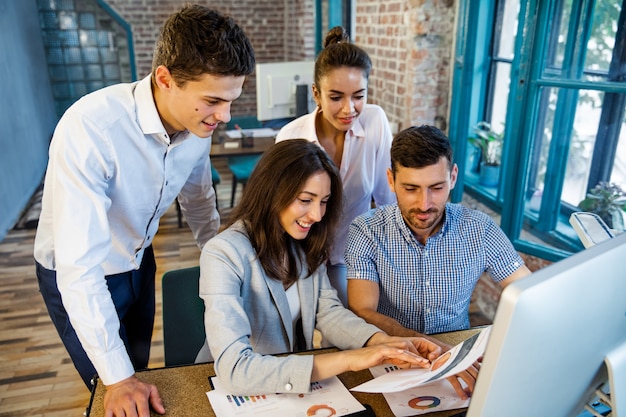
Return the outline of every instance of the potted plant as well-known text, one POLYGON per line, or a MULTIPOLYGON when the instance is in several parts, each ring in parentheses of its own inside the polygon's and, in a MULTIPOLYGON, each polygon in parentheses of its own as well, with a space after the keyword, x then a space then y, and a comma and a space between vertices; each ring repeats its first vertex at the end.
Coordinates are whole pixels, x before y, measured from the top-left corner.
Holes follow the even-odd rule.
POLYGON ((586 198, 579 203, 578 207, 584 211, 594 213, 601 217, 609 227, 617 231, 624 231, 624 213, 626 210, 626 192, 618 184, 605 182, 600 182, 592 189, 587 193, 586 198))
POLYGON ((503 133, 498 133, 494 131, 490 123, 482 121, 476 124, 473 128, 474 136, 469 137, 469 142, 478 149, 480 150, 479 177, 479 184, 492 187, 498 185, 502 149, 503 133))

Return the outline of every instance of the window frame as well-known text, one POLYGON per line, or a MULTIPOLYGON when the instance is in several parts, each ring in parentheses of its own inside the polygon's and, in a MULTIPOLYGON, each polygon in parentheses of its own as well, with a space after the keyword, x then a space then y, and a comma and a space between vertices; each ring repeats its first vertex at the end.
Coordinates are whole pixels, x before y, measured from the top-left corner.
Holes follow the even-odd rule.
MULTIPOLYGON (((566 111, 559 111, 557 117, 562 119, 553 125, 564 131, 555 136, 568 143, 559 143, 553 139, 550 144, 551 149, 559 146, 569 148, 579 90, 593 90, 612 95, 603 99, 600 118, 623 117, 626 88, 613 81, 598 82, 559 78, 550 74, 545 61, 550 54, 548 48, 556 49, 556 36, 551 34, 558 31, 556 11, 563 10, 564 0, 539 1, 535 0, 521 1, 511 72, 511 80, 505 126, 520 126, 516 129, 506 129, 505 133, 500 183, 496 189, 481 187, 466 171, 468 144, 467 138, 475 121, 485 119, 484 114, 491 114, 491 103, 488 92, 494 69, 501 59, 492 57, 492 52, 497 50, 492 39, 494 17, 502 7, 502 2, 491 0, 488 8, 479 0, 460 2, 453 75, 453 90, 451 106, 450 136, 460 168, 457 186, 452 195, 452 201, 460 201, 465 191, 502 215, 500 225, 518 250, 556 262, 583 248, 569 224, 569 215, 577 208, 560 200, 568 153, 551 151, 548 159, 551 172, 561 173, 546 181, 539 216, 525 210, 527 195, 526 184, 534 184, 537 170, 529 168, 538 163, 540 146, 536 146, 543 130, 540 112, 547 104, 547 94, 551 88, 559 88, 559 105, 566 107, 566 111), (530 231, 548 245, 554 243, 566 249, 560 249, 522 239, 521 230, 530 231), (551 210, 557 204, 560 210, 551 210)), ((573 40, 568 41, 567 59, 574 63, 572 70, 584 71, 584 50, 579 44, 586 45, 593 19, 593 0, 572 3, 573 16, 567 35, 579 37, 577 45, 573 40)), ((615 131, 599 132, 594 149, 588 183, 588 190, 601 180, 609 181, 611 169, 605 161, 614 159, 619 138, 615 131), (613 151, 609 154, 597 151, 607 144, 613 151)), ((619 28, 615 38, 624 40, 619 28)), ((621 48, 620 59, 624 60, 625 48, 621 48)), ((620 17, 622 23, 626 13, 622 10, 620 17)))

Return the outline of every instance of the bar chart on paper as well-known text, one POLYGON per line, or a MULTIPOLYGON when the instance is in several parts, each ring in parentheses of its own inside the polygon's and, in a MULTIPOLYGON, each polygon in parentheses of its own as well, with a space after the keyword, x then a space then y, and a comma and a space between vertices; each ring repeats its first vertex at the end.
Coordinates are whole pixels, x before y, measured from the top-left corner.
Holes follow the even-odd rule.
POLYGON ((218 378, 214 377, 210 379, 214 389, 206 394, 217 417, 235 417, 252 415, 259 417, 279 415, 285 417, 309 415, 327 415, 340 416, 364 410, 363 406, 354 398, 337 377, 311 383, 311 392, 304 394, 274 394, 247 396, 229 394, 220 384, 218 378))
POLYGON ((239 396, 227 394, 226 397, 229 403, 238 408, 240 407, 253 406, 256 404, 262 406, 269 401, 266 395, 248 396, 239 396))

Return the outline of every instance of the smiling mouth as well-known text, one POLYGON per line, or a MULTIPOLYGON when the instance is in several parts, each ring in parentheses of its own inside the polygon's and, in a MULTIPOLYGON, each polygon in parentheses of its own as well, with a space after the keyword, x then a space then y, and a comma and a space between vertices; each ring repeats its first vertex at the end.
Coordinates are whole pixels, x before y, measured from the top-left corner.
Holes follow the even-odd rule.
POLYGON ((301 227, 305 229, 310 229, 310 228, 313 224, 314 223, 309 223, 303 222, 299 220, 296 220, 296 224, 297 224, 301 227))

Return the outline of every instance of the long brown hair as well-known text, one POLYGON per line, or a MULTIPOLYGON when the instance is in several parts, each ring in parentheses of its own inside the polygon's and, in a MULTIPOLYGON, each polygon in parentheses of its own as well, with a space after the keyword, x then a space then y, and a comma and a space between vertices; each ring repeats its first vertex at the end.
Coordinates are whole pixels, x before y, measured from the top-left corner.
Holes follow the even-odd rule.
POLYGON ((229 226, 239 220, 243 221, 250 240, 267 275, 287 284, 296 281, 300 274, 302 255, 306 260, 309 275, 328 259, 331 242, 342 207, 342 184, 337 168, 322 148, 318 145, 303 139, 294 139, 277 143, 265 152, 252 173, 245 188, 240 202, 233 211, 229 226), (318 172, 325 172, 329 175, 331 183, 331 193, 326 206, 326 212, 321 221, 313 225, 307 237, 302 240, 295 240, 286 233, 279 222, 279 216, 297 197, 310 177, 318 172))

